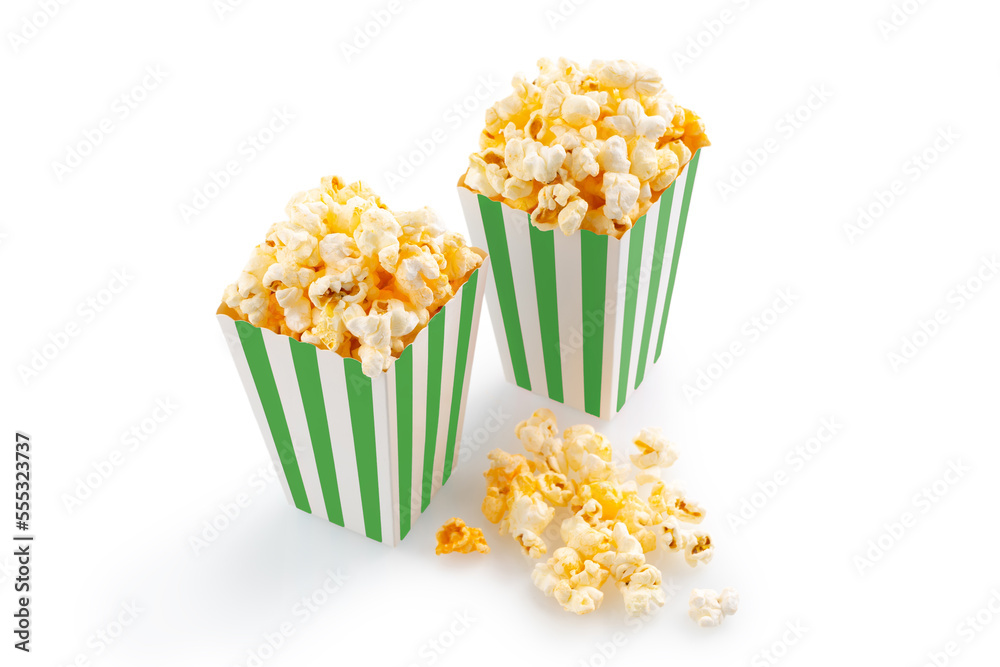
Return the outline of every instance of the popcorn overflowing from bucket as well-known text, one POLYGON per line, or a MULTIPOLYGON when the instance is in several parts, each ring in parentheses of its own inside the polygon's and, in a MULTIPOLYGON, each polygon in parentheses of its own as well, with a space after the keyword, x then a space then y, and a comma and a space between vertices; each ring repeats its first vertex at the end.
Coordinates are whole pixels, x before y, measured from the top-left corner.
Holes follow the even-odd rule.
POLYGON ((675 103, 655 70, 625 60, 595 61, 585 68, 563 57, 554 62, 544 58, 538 61, 539 75, 532 81, 519 74, 512 79, 513 93, 492 106, 486 113, 486 126, 480 137, 480 150, 471 155, 464 186, 518 210, 529 212, 531 223, 543 230, 559 229, 568 236, 582 229, 619 238, 641 218, 664 190, 672 184, 698 149, 710 144, 700 117, 675 103))
POLYGON ((296 194, 285 207, 286 220, 270 226, 265 242, 255 247, 239 278, 225 289, 223 301, 241 320, 362 362, 363 373, 372 378, 384 372, 482 262, 484 254, 467 245, 460 234, 443 230, 430 208, 394 214, 365 183, 345 184, 339 177, 323 177, 320 187, 296 194))

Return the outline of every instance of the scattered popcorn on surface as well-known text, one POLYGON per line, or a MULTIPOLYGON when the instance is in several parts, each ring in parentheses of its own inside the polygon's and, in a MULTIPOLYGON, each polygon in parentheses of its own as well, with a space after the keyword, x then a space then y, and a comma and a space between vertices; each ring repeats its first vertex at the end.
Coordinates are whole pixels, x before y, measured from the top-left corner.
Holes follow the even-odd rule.
POLYGON ((467 526, 462 519, 456 517, 451 519, 436 532, 437 545, 434 553, 438 555, 450 553, 470 553, 474 551, 481 553, 489 553, 490 550, 481 529, 467 526))
POLYGON ((688 498, 679 486, 662 482, 658 475, 677 460, 676 447, 665 439, 659 429, 643 429, 633 441, 639 453, 630 457, 638 476, 646 481, 628 480, 628 470, 613 463, 611 442, 588 425, 576 425, 559 432, 554 413, 542 408, 516 426, 515 434, 529 456, 497 450, 489 452, 490 468, 484 473, 487 488, 482 507, 484 515, 499 526, 500 535, 510 534, 528 557, 538 558, 549 552, 542 534, 554 520, 564 545, 555 549, 547 561, 536 563, 531 580, 546 596, 554 598, 565 610, 581 615, 596 610, 605 598, 601 588, 610 579, 621 594, 628 614, 638 616, 666 603, 661 570, 648 560, 667 551, 680 552, 691 567, 709 562, 715 549, 707 532, 684 529, 682 525, 702 522, 705 509, 688 498), (639 490, 644 484, 652 485, 647 493, 639 490))
POLYGON ((624 60, 592 62, 587 69, 563 57, 554 62, 548 59, 538 60, 539 74, 532 82, 519 73, 512 81, 514 92, 486 111, 486 126, 480 137, 480 150, 470 156, 470 165, 463 179, 464 186, 517 209, 530 212, 531 222, 543 230, 559 229, 568 236, 581 229, 620 238, 676 179, 697 149, 709 145, 700 117, 675 103, 671 95, 663 89, 660 76, 653 70, 624 60))
POLYGON ((734 615, 738 609, 739 601, 739 595, 735 588, 724 588, 721 593, 708 589, 693 589, 689 599, 689 615, 700 627, 715 627, 721 624, 724 617, 734 615))
POLYGON ((222 300, 238 319, 361 361, 363 372, 371 378, 388 369, 396 358, 483 261, 484 253, 468 246, 460 235, 442 230, 430 209, 399 213, 391 212, 363 182, 347 185, 337 177, 325 177, 318 188, 296 194, 285 207, 286 220, 270 226, 265 242, 257 246, 236 282, 226 288, 222 300))

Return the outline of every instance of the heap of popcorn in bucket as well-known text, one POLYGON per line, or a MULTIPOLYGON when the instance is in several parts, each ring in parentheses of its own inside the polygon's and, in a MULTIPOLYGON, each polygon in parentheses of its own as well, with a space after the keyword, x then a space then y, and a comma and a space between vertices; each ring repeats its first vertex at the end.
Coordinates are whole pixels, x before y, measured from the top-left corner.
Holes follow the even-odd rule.
POLYGON ((255 247, 239 278, 225 289, 223 301, 241 320, 360 361, 365 374, 372 378, 385 371, 484 260, 479 251, 467 245, 461 235, 442 229, 431 209, 394 213, 363 183, 345 184, 339 177, 323 177, 320 187, 296 194, 285 208, 287 219, 271 226, 264 242, 255 247))
POLYGON ((542 230, 559 229, 568 236, 581 229, 621 238, 675 180, 699 148, 709 145, 703 122, 695 113, 676 104, 655 70, 624 60, 594 61, 587 69, 562 57, 556 62, 544 58, 538 62, 539 72, 533 82, 518 74, 512 81, 514 92, 486 111, 486 126, 480 136, 480 150, 472 154, 463 182, 470 189, 519 210, 529 212, 532 223, 542 230))

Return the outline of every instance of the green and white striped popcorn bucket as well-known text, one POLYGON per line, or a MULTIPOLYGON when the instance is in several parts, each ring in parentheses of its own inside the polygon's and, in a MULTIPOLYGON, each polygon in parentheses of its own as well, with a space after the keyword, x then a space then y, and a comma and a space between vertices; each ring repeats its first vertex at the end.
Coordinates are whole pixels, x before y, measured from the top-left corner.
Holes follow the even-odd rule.
POLYGON ((461 185, 457 188, 474 243, 488 251, 494 264, 486 296, 507 381, 525 389, 606 420, 615 417, 661 355, 683 237, 700 155, 699 149, 678 178, 621 239, 582 230, 568 237, 558 230, 541 231, 530 223, 529 214, 488 198, 461 185))
POLYGON ((398 545, 456 466, 480 312, 489 264, 488 257, 385 372, 373 379, 363 374, 360 362, 231 317, 220 306, 218 318, 288 502, 295 507, 388 545, 398 545))

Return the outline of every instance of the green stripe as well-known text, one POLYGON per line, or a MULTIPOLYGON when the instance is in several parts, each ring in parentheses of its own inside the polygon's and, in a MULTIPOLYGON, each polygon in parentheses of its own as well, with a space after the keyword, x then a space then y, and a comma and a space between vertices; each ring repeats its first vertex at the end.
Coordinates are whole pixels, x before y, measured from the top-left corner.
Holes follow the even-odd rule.
POLYGON ((558 321, 557 289, 554 246, 554 231, 543 231, 529 224, 530 237, 541 339, 548 394, 551 399, 560 402, 564 401, 561 362, 561 348, 558 321))
POLYGON ((260 329, 243 320, 235 322, 244 352, 277 452, 295 506, 302 511, 311 512, 286 420, 260 329))
POLYGON ((669 227, 669 222, 675 188, 671 185, 661 196, 654 247, 654 254, 652 260, 651 272, 640 352, 636 374, 635 388, 638 388, 644 378, 657 302, 657 298, 661 278, 665 245, 669 227))
POLYGON ((400 540, 407 535, 411 525, 411 508, 413 424, 413 345, 406 347, 394 364, 396 399, 399 494, 400 529, 400 540))
POLYGON ((588 230, 580 230, 581 250, 582 314, 581 329, 583 340, 583 365, 585 409, 589 414, 600 417, 603 363, 605 302, 606 294, 608 236, 594 233, 588 230))
POLYGON ((421 511, 426 510, 431 498, 434 462, 440 410, 444 338, 445 314, 446 305, 429 322, 426 410, 421 511))
POLYGON ((678 223, 677 232, 667 290, 656 352, 654 358, 654 363, 658 360, 662 351, 665 330, 675 279, 688 212, 700 154, 700 150, 694 154, 687 167, 688 173, 678 223))
POLYGON ((344 525, 337 475, 333 455, 326 409, 321 384, 317 360, 317 347, 289 338, 290 349, 311 440, 328 519, 335 524, 344 525))
POLYGON ((630 239, 626 283, 626 293, 618 390, 618 410, 622 409, 626 399, 635 324, 642 255, 646 222, 645 214, 637 220, 634 226, 628 233, 630 239))
POLYGON ((345 358, 344 363, 346 384, 350 411, 366 535, 376 541, 382 541, 382 533, 378 479, 373 400, 371 379, 364 375, 360 362, 352 358, 345 358))
POLYGON ((459 332, 457 344, 455 370, 446 454, 444 464, 442 484, 446 483, 450 476, 453 466, 461 404, 464 391, 464 383, 470 352, 471 331, 476 298, 479 271, 477 268, 468 279, 463 288, 459 332))
POLYGON ((501 205, 479 194, 478 199, 489 252, 492 257, 494 278, 516 384, 524 389, 531 390, 530 382, 512 275, 512 271, 501 205))

